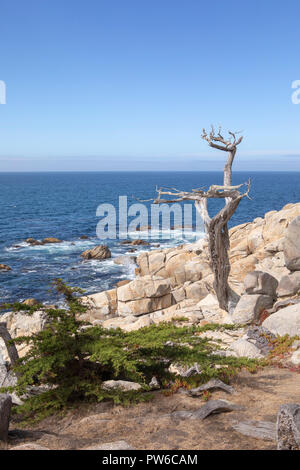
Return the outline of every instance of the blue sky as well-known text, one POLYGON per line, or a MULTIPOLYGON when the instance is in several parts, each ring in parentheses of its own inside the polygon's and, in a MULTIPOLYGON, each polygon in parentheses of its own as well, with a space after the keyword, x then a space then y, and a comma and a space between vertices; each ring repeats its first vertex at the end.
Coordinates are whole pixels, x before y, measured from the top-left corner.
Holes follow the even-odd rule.
POLYGON ((234 1, 170 0, 84 0, 1 0, 0 55, 0 80, 5 81, 7 88, 6 105, 0 105, 0 171, 81 170, 139 170, 144 169, 209 170, 221 168, 224 155, 207 147, 200 137, 202 126, 223 124, 225 129, 243 130, 244 140, 240 146, 235 167, 242 170, 300 170, 300 106, 292 103, 292 82, 300 78, 299 25, 300 3, 295 0, 234 1))

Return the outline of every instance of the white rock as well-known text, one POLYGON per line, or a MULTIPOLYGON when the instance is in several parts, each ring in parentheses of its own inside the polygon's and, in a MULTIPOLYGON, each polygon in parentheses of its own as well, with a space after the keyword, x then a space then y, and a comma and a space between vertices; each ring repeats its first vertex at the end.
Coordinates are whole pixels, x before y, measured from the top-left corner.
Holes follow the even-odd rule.
POLYGON ((292 355, 290 359, 290 360, 293 364, 297 366, 300 365, 300 350, 296 350, 292 355))
POLYGON ((262 325, 274 334, 282 336, 286 335, 293 336, 300 336, 300 304, 295 304, 279 310, 279 311, 271 315, 264 321, 262 325))
POLYGON ((230 347, 230 350, 234 351, 237 357, 247 357, 253 359, 259 359, 264 357, 260 352, 260 350, 253 344, 243 339, 238 339, 238 340, 232 343, 230 347))
POLYGON ((107 380, 109 381, 104 381, 102 384, 102 388, 106 390, 117 389, 119 389, 125 392, 130 391, 137 391, 142 389, 142 387, 140 384, 133 382, 121 380, 107 380))

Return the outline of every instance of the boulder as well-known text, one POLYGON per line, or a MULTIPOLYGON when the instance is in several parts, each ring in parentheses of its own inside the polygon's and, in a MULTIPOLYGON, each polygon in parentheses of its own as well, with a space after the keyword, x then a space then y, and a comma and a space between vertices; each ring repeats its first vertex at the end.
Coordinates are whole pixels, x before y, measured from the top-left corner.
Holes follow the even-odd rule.
POLYGON ((42 244, 60 243, 61 243, 61 240, 57 238, 53 237, 47 237, 42 240, 42 244))
POLYGON ((146 297, 141 299, 123 302, 118 300, 118 314, 122 316, 133 315, 137 316, 142 315, 160 310, 166 309, 172 305, 172 294, 168 294, 158 297, 154 297, 150 298, 146 297))
POLYGON ((246 294, 241 297, 234 310, 232 317, 233 322, 243 324, 249 324, 259 319, 260 315, 264 310, 273 307, 273 298, 267 295, 257 294, 252 295, 246 294))
POLYGON ((39 303, 36 299, 32 298, 29 298, 24 301, 23 302, 24 305, 31 307, 39 304, 39 303))
POLYGON ((295 295, 296 294, 300 291, 300 271, 295 271, 291 273, 282 277, 280 281, 277 289, 277 293, 278 297, 291 296, 295 295))
POLYGON ((10 396, 6 394, 0 394, 0 442, 2 441, 7 442, 9 425, 11 408, 12 404, 12 400, 10 396))
POLYGON ((169 279, 164 279, 157 277, 145 276, 142 278, 138 278, 125 285, 120 287, 117 289, 118 309, 118 313, 122 316, 130 314, 137 315, 145 314, 170 307, 174 301, 171 292, 171 287, 169 279))
POLYGON ((80 255, 85 259, 93 259, 102 260, 106 259, 111 258, 111 252, 109 248, 107 246, 103 245, 99 245, 92 249, 90 249, 85 251, 80 255))
POLYGON ((291 221, 286 232, 284 243, 284 253, 285 261, 286 265, 289 270, 294 271, 300 270, 300 216, 298 215, 295 219, 291 221))
POLYGON ((292 404, 283 404, 280 408, 277 417, 276 429, 277 433, 277 450, 300 450, 300 406, 297 404, 290 403, 292 404))
POLYGON ((123 326, 122 327, 123 330, 128 332, 133 331, 135 331, 141 328, 147 327, 154 323, 152 319, 151 319, 149 315, 144 315, 142 316, 132 323, 127 324, 123 326))
POLYGON ((149 246, 150 244, 150 243, 144 240, 138 239, 134 240, 125 240, 121 242, 121 245, 125 245, 126 244, 134 246, 149 246))
POLYGON ((26 244, 27 243, 33 246, 42 245, 42 242, 30 237, 31 238, 27 238, 26 240, 26 244))
POLYGON ((295 350, 297 351, 294 351, 290 359, 290 361, 293 365, 298 366, 300 365, 300 350, 295 350))
POLYGON ((0 262, 0 271, 10 271, 11 269, 8 265, 2 264, 0 262))
POLYGON ((123 286, 117 289, 117 295, 118 301, 124 302, 136 300, 146 298, 152 298, 161 297, 171 292, 171 288, 169 280, 164 279, 156 277, 146 276, 142 278, 138 278, 123 286))
POLYGON ((274 277, 269 274, 265 272, 259 271, 252 271, 245 276, 244 282, 245 292, 248 294, 262 294, 267 295, 273 298, 276 298, 276 290, 278 285, 278 281, 274 277))
MULTIPOLYGON (((135 321, 136 323, 136 317, 132 315, 127 315, 129 316, 121 317, 117 317, 106 320, 100 323, 103 328, 111 329, 115 329, 119 328, 123 329, 125 325, 130 325, 134 324, 135 321)), ((95 320, 93 323, 94 325, 99 324, 99 320, 95 320)))
POLYGON ((263 358, 263 356, 260 351, 255 345, 248 341, 244 339, 238 339, 231 344, 230 350, 233 351, 235 356, 238 357, 245 357, 253 359, 258 359, 263 358))
POLYGON ((88 307, 88 311, 83 314, 82 318, 89 321, 92 319, 103 319, 109 315, 115 314, 117 309, 117 292, 115 288, 110 290, 98 293, 89 295, 81 298, 81 302, 88 307))
POLYGON ((109 390, 118 389, 125 392, 132 391, 138 391, 142 389, 142 387, 140 384, 133 382, 121 380, 107 380, 102 383, 102 388, 106 390, 109 390))
POLYGON ((263 322, 262 326, 272 332, 273 334, 283 336, 287 334, 292 337, 295 336, 300 336, 300 303, 281 309, 277 312, 271 315, 263 322))
POLYGON ((236 261, 232 263, 230 275, 239 281, 243 281, 245 277, 250 271, 254 271, 259 258, 252 254, 242 259, 236 261))
POLYGON ((276 339, 275 335, 265 328, 261 326, 251 326, 247 331, 243 337, 245 339, 252 344, 258 348, 261 354, 266 355, 271 351, 273 347, 271 341, 276 339))

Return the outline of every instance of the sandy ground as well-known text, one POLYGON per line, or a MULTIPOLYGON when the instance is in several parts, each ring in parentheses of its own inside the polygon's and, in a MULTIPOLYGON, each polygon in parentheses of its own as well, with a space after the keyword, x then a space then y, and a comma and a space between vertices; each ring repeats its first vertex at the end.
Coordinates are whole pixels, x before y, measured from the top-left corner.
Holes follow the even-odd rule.
POLYGON ((8 449, 19 444, 32 442, 50 449, 79 449, 114 441, 125 440, 136 449, 154 450, 215 449, 276 449, 276 442, 245 436, 234 430, 231 425, 235 422, 251 420, 276 422, 277 411, 282 403, 300 403, 300 375, 287 369, 267 368, 253 375, 244 371, 230 383, 236 389, 232 396, 220 391, 212 393, 212 399, 222 398, 228 400, 243 408, 230 412, 212 415, 202 421, 189 419, 181 420, 167 415, 174 411, 197 409, 205 404, 201 398, 192 398, 179 392, 169 397, 164 396, 161 392, 156 392, 153 401, 126 408, 105 403, 91 406, 82 406, 63 417, 52 417, 45 420, 35 427, 27 430, 19 430, 13 419, 10 428, 8 449))

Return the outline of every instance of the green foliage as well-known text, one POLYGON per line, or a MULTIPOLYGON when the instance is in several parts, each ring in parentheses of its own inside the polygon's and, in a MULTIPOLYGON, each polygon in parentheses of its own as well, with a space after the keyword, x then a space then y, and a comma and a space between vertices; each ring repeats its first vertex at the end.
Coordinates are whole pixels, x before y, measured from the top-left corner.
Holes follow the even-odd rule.
POLYGON ((82 401, 99 401, 110 398, 116 403, 128 403, 150 399, 147 385, 153 376, 157 377, 165 387, 173 387, 175 377, 167 370, 171 363, 189 366, 197 362, 202 373, 185 381, 187 387, 202 383, 213 377, 218 377, 225 381, 243 367, 253 371, 258 367, 259 361, 244 358, 222 357, 212 353, 219 347, 198 334, 209 330, 218 330, 233 329, 239 327, 232 325, 206 325, 202 327, 178 327, 171 323, 162 323, 130 332, 125 332, 120 329, 107 330, 99 326, 91 326, 80 320, 80 314, 87 311, 76 296, 82 290, 68 287, 58 278, 54 284, 59 293, 64 295, 67 307, 46 309, 48 320, 45 329, 28 337, 18 337, 14 343, 27 343, 31 347, 26 356, 20 359, 15 368, 18 378, 18 382, 15 391, 22 397, 30 387, 38 386, 39 393, 28 397, 22 406, 18 407, 17 411, 26 417, 39 419, 82 401), (118 390, 107 391, 102 388, 103 381, 112 379, 126 380, 139 382, 143 387, 143 392, 131 392, 125 393, 118 390))
POLYGON ((29 315, 31 315, 36 311, 41 310, 42 307, 43 309, 43 305, 38 303, 31 306, 19 302, 16 302, 12 303, 7 303, 3 304, 0 306, 0 310, 10 310, 15 312, 24 311, 29 315))

